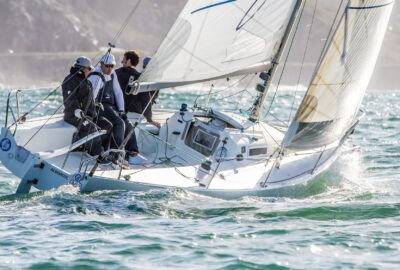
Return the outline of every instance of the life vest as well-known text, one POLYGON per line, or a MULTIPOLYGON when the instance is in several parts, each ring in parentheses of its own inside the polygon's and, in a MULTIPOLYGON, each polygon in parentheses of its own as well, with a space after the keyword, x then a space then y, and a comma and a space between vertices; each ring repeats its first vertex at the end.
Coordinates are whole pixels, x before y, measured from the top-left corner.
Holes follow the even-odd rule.
POLYGON ((100 77, 103 83, 103 87, 100 89, 98 94, 96 98, 96 102, 113 106, 117 105, 116 104, 116 102, 113 85, 114 75, 115 74, 111 74, 111 80, 107 81, 106 81, 104 76, 102 73, 98 72, 92 72, 89 76, 96 75, 100 77))

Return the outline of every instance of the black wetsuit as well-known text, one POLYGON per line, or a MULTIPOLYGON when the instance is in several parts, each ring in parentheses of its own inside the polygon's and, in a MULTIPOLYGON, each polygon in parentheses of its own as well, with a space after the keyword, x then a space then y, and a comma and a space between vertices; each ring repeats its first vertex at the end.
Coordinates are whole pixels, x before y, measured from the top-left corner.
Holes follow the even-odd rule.
POLYGON ((102 117, 98 117, 96 111, 91 83, 87 80, 82 72, 78 68, 72 67, 69 75, 67 75, 62 84, 62 92, 64 104, 64 120, 77 128, 78 130, 77 136, 73 139, 76 140, 85 137, 90 134, 96 132, 95 124, 102 129, 107 131, 107 134, 95 138, 84 145, 84 149, 88 151, 90 155, 100 155, 105 150, 109 148, 111 137, 112 125, 109 121, 102 117), (75 110, 80 109, 89 120, 82 118, 80 119, 75 116, 75 110))

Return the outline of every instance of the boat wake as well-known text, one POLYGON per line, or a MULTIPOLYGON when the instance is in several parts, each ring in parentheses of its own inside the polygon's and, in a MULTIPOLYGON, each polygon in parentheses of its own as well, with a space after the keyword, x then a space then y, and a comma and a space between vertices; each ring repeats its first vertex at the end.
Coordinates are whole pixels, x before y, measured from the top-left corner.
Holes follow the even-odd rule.
MULTIPOLYGON (((22 209, 35 211, 39 208, 55 210, 57 214, 93 216, 107 217, 113 219, 119 219, 129 217, 161 217, 169 219, 216 219, 216 223, 221 219, 250 214, 256 216, 260 215, 264 217, 280 213, 291 215, 303 214, 296 211, 305 211, 303 207, 319 209, 322 207, 326 213, 330 212, 335 215, 335 207, 323 205, 344 204, 351 208, 359 204, 378 199, 384 199, 389 192, 400 194, 400 187, 393 189, 393 184, 380 181, 380 186, 364 175, 361 153, 356 150, 340 156, 330 169, 316 177, 307 184, 284 188, 279 192, 274 191, 274 196, 267 197, 248 196, 236 201, 214 198, 200 195, 181 189, 150 190, 145 192, 125 191, 98 191, 90 193, 81 193, 78 188, 70 185, 47 191, 33 192, 28 194, 10 195, 0 197, 0 208, 5 208, 18 210, 22 209)), ((353 215, 349 209, 349 218, 353 215)), ((312 215, 312 211, 304 215, 312 215)), ((386 209, 386 203, 381 206, 386 209)), ((364 213, 369 212, 366 207, 364 213)), ((343 210, 343 205, 338 208, 343 210)))

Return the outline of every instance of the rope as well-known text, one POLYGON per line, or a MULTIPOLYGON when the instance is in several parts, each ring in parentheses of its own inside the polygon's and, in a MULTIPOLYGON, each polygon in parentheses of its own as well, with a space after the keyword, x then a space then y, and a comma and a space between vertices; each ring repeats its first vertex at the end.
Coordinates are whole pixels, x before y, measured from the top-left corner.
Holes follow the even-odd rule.
MULTIPOLYGON (((242 92, 242 94, 238 100, 238 102, 236 104, 235 110, 238 110, 239 105, 241 102, 243 98, 243 93, 245 92, 242 92)), ((250 84, 253 80, 256 75, 253 75, 253 78, 247 82, 246 87, 245 85, 245 89, 249 89, 248 88, 250 84)), ((250 95, 250 96, 254 98, 254 95, 247 91, 250 95)))
MULTIPOLYGON (((24 147, 37 135, 40 131, 53 117, 69 99, 79 88, 84 81, 83 79, 71 93, 63 102, 59 107, 57 107, 55 111, 44 123, 29 139, 25 144, 24 147)), ((39 106, 45 101, 61 87, 75 76, 80 72, 79 68, 72 76, 62 83, 62 84, 58 86, 47 95, 44 99, 39 102, 30 110, 26 113, 23 115, 26 116, 34 111, 39 106)), ((96 63, 97 66, 100 61, 100 60, 96 63)), ((78 130, 79 131, 80 129, 80 124, 78 130)), ((85 113, 87 112, 86 110, 85 113)), ((96 113, 98 112, 97 110, 96 113)))
POLYGON ((277 146, 281 145, 280 144, 268 131, 264 126, 264 124, 263 126, 260 122, 259 124, 269 136, 270 136, 277 146))
POLYGON ((113 38, 111 42, 111 43, 115 43, 127 26, 131 17, 135 13, 141 2, 141 0, 138 0, 138 2, 136 4, 129 13, 123 23, 121 27, 114 37, 113 38))
MULTIPOLYGON (((26 147, 26 146, 40 131, 53 117, 60 109, 69 99, 79 88, 83 82, 84 80, 77 85, 77 86, 65 100, 60 106, 58 106, 54 112, 44 123, 29 139, 25 144, 24 147, 26 147)), ((72 75, 66 82, 73 78, 79 71, 79 70, 72 75)), ((56 90, 61 86, 61 85, 56 88, 56 90)), ((43 99, 40 103, 44 102, 44 100, 43 99)), ((47 98, 51 95, 49 95, 45 98, 47 98)), ((29 113, 33 111, 31 109, 31 111, 29 113)), ((54 91, 55 90, 51 91, 54 92, 54 91)))
MULTIPOLYGON (((235 86, 248 77, 251 74, 247 74, 243 76, 240 79, 233 83, 227 86, 220 90, 213 92, 212 95, 216 95, 222 92, 225 92, 226 90, 235 86)), ((207 96, 210 94, 208 93, 206 94, 201 94, 197 95, 197 96, 194 102, 195 105, 193 106, 196 107, 197 105, 197 100, 201 97, 207 96)))

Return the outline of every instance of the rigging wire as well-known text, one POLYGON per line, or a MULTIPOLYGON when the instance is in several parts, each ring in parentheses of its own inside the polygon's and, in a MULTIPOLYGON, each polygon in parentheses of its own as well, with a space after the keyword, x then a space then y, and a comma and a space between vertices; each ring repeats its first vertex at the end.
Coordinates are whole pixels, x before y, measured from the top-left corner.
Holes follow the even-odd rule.
MULTIPOLYGON (((128 23, 128 17, 124 22, 123 26, 113 39, 113 41, 117 40, 126 27, 128 23)), ((135 7, 131 12, 129 16, 129 17, 132 15, 134 11, 137 7, 139 5, 141 1, 139 0, 135 7)), ((243 90, 236 94, 235 95, 239 94, 243 94, 245 92, 243 91, 247 91, 247 90, 243 90)), ((282 74, 277 87, 277 91, 278 90, 280 83, 280 82, 282 78, 282 74)), ((285 62, 285 68, 286 66, 286 65, 290 51, 289 52, 285 62)), ((143 113, 142 113, 139 119, 140 120, 142 119, 143 115, 143 113)), ((233 96, 235 96, 233 95, 226 97, 223 98, 227 98, 233 96)), ((292 41, 291 48, 293 44, 293 39, 292 41)), ((302 13, 303 15, 304 8, 303 6, 303 10, 302 13)), ((56 112, 57 112, 60 107, 59 107, 56 112)), ((267 113, 268 115, 269 111, 269 109, 267 113)), ((296 27, 296 31, 297 33, 297 29, 296 27)), ((145 107, 149 106, 149 104, 145 107)), ((50 119, 52 117, 51 115, 50 119)), ((47 123, 46 121, 45 125, 47 123)), ((35 133, 34 137, 36 135, 35 133)), ((275 93, 276 95, 276 92, 275 93)), ((54 117, 54 114, 53 115, 54 117)))
MULTIPOLYGON (((242 81, 247 78, 250 74, 245 74, 239 79, 233 83, 228 85, 220 90, 213 92, 212 95, 216 95, 222 92, 224 92, 228 89, 233 87, 237 85, 242 81)), ((194 104, 197 104, 197 100, 201 97, 207 96, 210 94, 208 93, 206 94, 198 94, 196 97, 194 104)))
MULTIPOLYGON (((341 0, 340 4, 339 4, 335 15, 332 22, 328 33, 325 39, 324 45, 319 56, 317 63, 314 70, 313 75, 311 78, 313 80, 316 76, 320 66, 322 63, 323 59, 329 48, 329 46, 330 42, 333 37, 334 33, 334 31, 337 27, 334 26, 340 23, 340 19, 338 20, 340 12, 341 9, 344 4, 344 0, 341 0)), ((300 135, 307 131, 303 129, 297 134, 300 135)), ((313 128, 314 131, 317 128, 313 128)), ((314 8, 314 13, 316 12, 314 8)), ((317 0, 316 3, 317 5, 317 0)))
MULTIPOLYGON (((139 0, 136 4, 132 9, 124 21, 122 25, 112 40, 109 44, 109 46, 112 47, 114 42, 117 40, 126 28, 128 24, 130 19, 134 13, 137 9, 141 2, 141 0, 139 0)), ((24 146, 26 146, 40 131, 53 117, 61 108, 66 102, 79 88, 83 82, 83 80, 72 92, 67 98, 44 123, 29 139, 24 146)), ((31 113, 35 110, 60 88, 63 85, 61 84, 53 90, 42 100, 34 106, 31 110, 24 114, 25 116, 31 113)), ((84 120, 83 117, 77 126, 78 132, 79 131, 84 120)), ((69 151, 63 163, 63 167, 64 167, 69 155, 69 151)), ((88 103, 85 108, 85 113, 86 115, 89 105, 88 103)), ((100 52, 93 58, 95 59, 102 53, 100 52)), ((81 164, 83 160, 83 153, 82 151, 81 164)), ((107 52, 110 54, 111 48, 109 48, 107 52)), ((100 60, 96 63, 96 67, 99 64, 100 60)), ((72 75, 75 75, 80 71, 78 71, 72 75)), ((68 80, 72 79, 73 76, 71 76, 68 80)), ((70 148, 73 143, 71 142, 70 148)), ((91 146, 93 145, 93 140, 91 146)), ((98 110, 95 112, 98 113, 98 110)), ((66 81, 62 83, 66 83, 66 81)), ((97 127, 97 120, 96 125, 97 127)))
POLYGON ((296 26, 295 31, 292 37, 292 38, 284 63, 281 74, 278 81, 276 88, 269 107, 266 113, 264 114, 263 118, 264 118, 269 114, 276 97, 279 87, 283 77, 286 66, 294 44, 294 41, 298 31, 300 23, 299 23, 303 16, 304 10, 305 10, 305 6, 307 2, 307 0, 305 0, 303 4, 303 7, 301 11, 300 15, 298 19, 298 22, 296 26))
POLYGON ((315 77, 316 74, 325 54, 327 52, 330 41, 333 37, 333 32, 335 28, 336 30, 335 23, 335 22, 339 23, 338 19, 340 12, 341 9, 345 0, 341 0, 334 18, 331 24, 330 30, 329 31, 325 40, 325 43, 322 51, 317 62, 317 64, 314 71, 313 77, 315 77))
POLYGON ((136 4, 129 13, 123 23, 119 30, 113 38, 111 42, 112 44, 116 42, 126 28, 129 22, 129 21, 133 15, 134 14, 141 3, 142 0, 138 0, 138 2, 136 4))
MULTIPOLYGON (((34 111, 42 104, 51 96, 57 92, 63 84, 67 82, 73 78, 73 76, 70 77, 70 78, 52 90, 50 92, 46 97, 33 106, 34 107, 27 112, 22 115, 25 116, 26 116, 30 114, 34 111)), ((101 53, 102 52, 99 52, 92 58, 96 59, 101 53)), ((97 66, 100 62, 100 60, 96 62, 95 66, 97 66)), ((61 106, 65 104, 65 100, 61 105, 57 110, 60 109, 61 106)), ((75 76, 79 71, 78 69, 73 75, 75 76)), ((78 89, 81 84, 80 84, 77 87, 78 89)), ((75 91, 76 89, 72 90, 75 91)))
POLYGON ((207 97, 205 107, 207 108, 209 103, 212 91, 214 87, 214 84, 211 84, 207 97))
MULTIPOLYGON (((24 145, 25 148, 27 145, 40 131, 53 117, 61 108, 68 100, 79 88, 83 81, 71 92, 71 93, 61 105, 57 107, 53 114, 47 119, 46 120, 43 125, 38 128, 38 129, 29 139, 24 145)), ((56 90, 62 85, 58 86, 56 90)), ((79 71, 75 73, 74 74, 74 75, 78 73, 79 71)), ((67 80, 69 80, 74 76, 70 76, 72 77, 67 80)), ((43 99, 41 103, 45 101, 43 99)), ((50 96, 49 94, 46 98, 50 96)), ((31 111, 29 113, 33 111, 31 109, 31 111)), ((52 91, 53 93, 54 91, 54 90, 52 91)), ((26 115, 28 114, 27 112, 26 115)))
MULTIPOLYGON (((127 25, 129 22, 129 20, 137 9, 139 5, 141 2, 141 0, 139 0, 135 6, 132 9, 124 21, 117 33, 112 40, 113 43, 117 40, 125 29, 127 25)), ((24 114, 26 115, 30 114, 32 112, 52 95, 62 86, 60 85, 54 89, 42 100, 35 105, 34 106, 33 108, 26 113, 24 114)), ((93 58, 96 59, 101 53, 102 52, 98 52, 93 58)), ((95 64, 98 65, 100 61, 99 61, 95 64)))
MULTIPOLYGON (((243 90, 233 95, 229 95, 231 96, 220 98, 223 99, 233 96, 240 94, 243 94, 244 91, 248 91, 247 90, 243 90)), ((213 86, 212 84, 212 86, 209 93, 207 95, 209 100, 209 96, 210 97, 213 86)), ((195 58, 198 58, 192 53, 190 53, 191 56, 195 58)), ((143 116, 143 113, 142 113, 139 118, 139 122, 143 116)), ((245 75, 242 79, 237 82, 237 83, 243 79, 247 77, 248 73, 247 75, 245 75)), ((146 109, 147 107, 147 106, 151 103, 147 104, 146 109)), ((125 23, 124 27, 124 29, 126 25, 125 23)), ((181 49, 184 49, 182 46, 181 49)), ((248 85, 250 83, 249 81, 248 85)), ((136 122, 136 124, 135 127, 137 124, 136 122)), ((166 38, 168 38, 167 36, 166 38)))
MULTIPOLYGON (((328 44, 331 44, 327 42, 333 37, 332 33, 338 17, 340 9, 341 9, 344 0, 342 0, 338 8, 337 12, 331 25, 331 27, 326 40, 325 41, 324 47, 318 60, 314 73, 312 77, 314 78, 316 75, 325 55, 326 54, 329 47, 328 44)), ((261 185, 265 187, 267 185, 269 177, 271 174, 276 163, 280 164, 279 163, 278 159, 280 158, 284 151, 283 141, 280 147, 278 148, 279 152, 277 157, 268 175, 261 185)), ((303 129, 300 133, 304 131, 303 129)))
POLYGON ((286 122, 278 117, 273 113, 271 112, 269 115, 273 118, 278 122, 283 125, 283 126, 287 128, 288 126, 287 122, 286 122))
MULTIPOLYGON (((239 95, 240 95, 240 97, 236 103, 236 105, 234 111, 237 111, 240 103, 242 99, 244 93, 248 93, 251 97, 252 96, 254 95, 248 90, 247 90, 250 84, 253 80, 256 75, 257 74, 252 75, 253 78, 249 79, 244 88, 244 89, 237 91, 239 92, 234 92, 234 93, 227 96, 223 96, 218 98, 214 98, 213 101, 214 102, 220 101, 232 97, 239 95)), ((206 94, 201 94, 197 95, 197 96, 194 103, 194 108, 202 108, 197 106, 197 100, 201 97, 207 96, 208 97, 213 95, 217 95, 222 92, 226 92, 226 90, 235 86, 250 76, 252 74, 246 74, 233 83, 228 85, 222 89, 214 92, 210 92, 206 94)), ((241 108, 239 112, 242 112, 241 108)))
MULTIPOLYGON (((241 93, 240 97, 239 97, 235 107, 235 111, 237 111, 239 109, 239 105, 242 101, 243 97, 243 93, 246 92, 250 94, 251 97, 252 94, 246 89, 248 89, 250 84, 252 81, 252 79, 251 79, 247 82, 246 86, 245 86, 243 91, 241 91, 241 93)), ((255 76, 256 75, 253 75, 253 80, 255 76)))
POLYGON ((296 100, 296 95, 299 89, 299 86, 303 71, 305 59, 308 52, 310 39, 312 31, 314 26, 314 22, 317 8, 317 4, 318 2, 319 1, 315 0, 315 3, 311 21, 311 24, 309 28, 306 44, 305 49, 301 62, 301 66, 299 74, 296 85, 296 88, 293 96, 292 103, 289 116, 288 118, 287 125, 289 126, 291 120, 294 107, 294 104, 296 100))
POLYGON ((271 138, 273 140, 278 147, 280 144, 274 137, 266 128, 264 125, 259 122, 258 126, 259 124, 264 130, 271 138))

